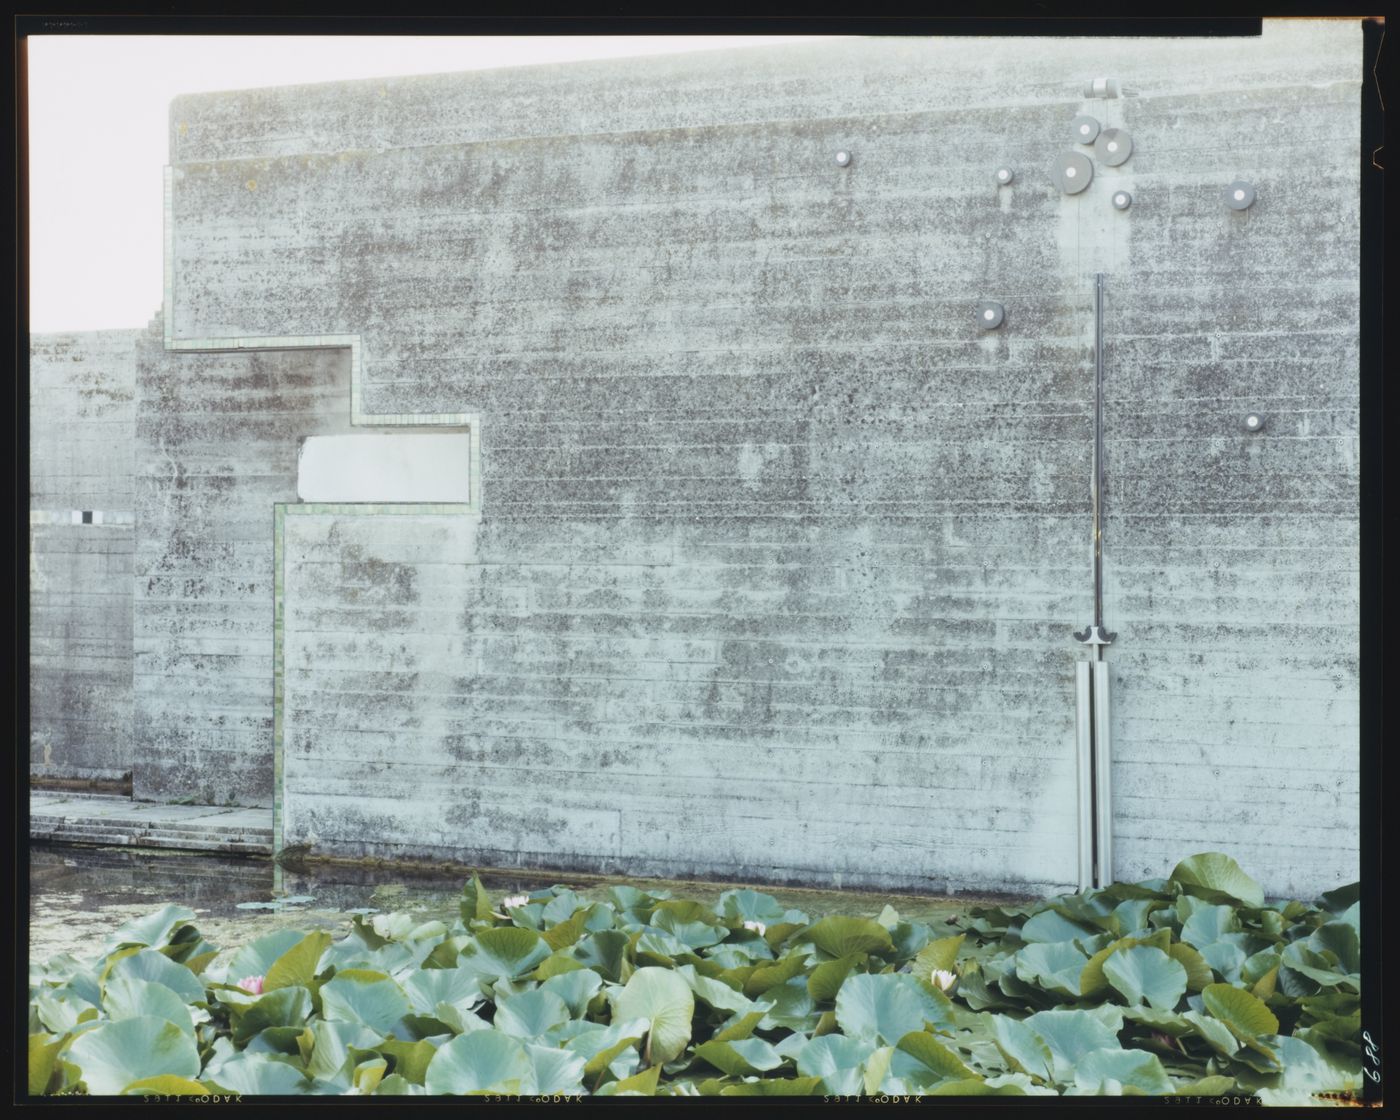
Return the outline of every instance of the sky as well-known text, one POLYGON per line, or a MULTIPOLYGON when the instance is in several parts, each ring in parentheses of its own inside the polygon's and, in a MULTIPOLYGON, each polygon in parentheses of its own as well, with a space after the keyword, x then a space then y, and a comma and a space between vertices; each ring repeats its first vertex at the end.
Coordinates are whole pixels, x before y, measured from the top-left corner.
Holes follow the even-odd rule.
POLYGON ((167 161, 167 109, 174 96, 187 93, 644 55, 810 40, 812 36, 591 36, 461 37, 79 36, 36 35, 29 38, 30 329, 33 333, 144 327, 159 309, 162 289, 162 170, 167 161))

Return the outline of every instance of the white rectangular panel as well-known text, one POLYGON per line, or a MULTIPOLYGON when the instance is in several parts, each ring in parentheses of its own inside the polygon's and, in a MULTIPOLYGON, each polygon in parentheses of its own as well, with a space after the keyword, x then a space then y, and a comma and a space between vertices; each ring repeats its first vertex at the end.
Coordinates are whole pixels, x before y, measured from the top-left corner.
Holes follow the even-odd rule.
POLYGON ((298 465, 297 494, 303 502, 468 502, 470 498, 470 432, 405 432, 401 433, 363 433, 306 437, 301 446, 298 465))

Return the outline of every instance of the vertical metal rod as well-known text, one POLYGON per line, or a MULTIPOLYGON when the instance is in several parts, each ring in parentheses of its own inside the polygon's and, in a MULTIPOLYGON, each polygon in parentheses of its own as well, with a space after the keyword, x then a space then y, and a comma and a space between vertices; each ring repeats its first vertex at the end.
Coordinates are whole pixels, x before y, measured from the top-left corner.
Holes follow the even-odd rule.
MULTIPOLYGON (((1112 849, 1113 823, 1111 778, 1110 693, 1108 664, 1100 660, 1092 663, 1093 736, 1093 792, 1095 812, 1095 853, 1096 873, 1095 886, 1102 887, 1114 882, 1112 849)), ((1082 664, 1089 668, 1088 662, 1082 664)))
MULTIPOLYGON (((1102 527, 1103 407, 1103 274, 1095 274, 1095 388, 1092 498, 1094 546, 1094 605, 1093 626, 1101 633, 1103 626, 1102 578, 1102 527)), ((1094 647, 1095 660, 1101 660, 1103 647, 1097 643, 1094 647)))
POLYGON ((1090 661, 1076 661, 1076 729, 1078 794, 1077 801, 1078 867, 1078 889, 1083 892, 1095 885, 1093 766, 1094 762, 1092 741, 1093 715, 1091 704, 1091 690, 1090 661))

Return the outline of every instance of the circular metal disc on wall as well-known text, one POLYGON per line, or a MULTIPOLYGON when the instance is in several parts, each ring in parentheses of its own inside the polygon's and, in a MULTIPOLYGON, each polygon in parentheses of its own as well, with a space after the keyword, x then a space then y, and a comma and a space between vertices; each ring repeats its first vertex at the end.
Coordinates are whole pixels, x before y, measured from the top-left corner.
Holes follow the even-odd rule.
POLYGON ((1093 177, 1093 165, 1091 160, 1083 154, 1071 151, 1063 153, 1057 157, 1052 169, 1052 175, 1057 185, 1065 194, 1077 194, 1087 188, 1093 177))
POLYGON ((1002 304, 995 302, 984 302, 978 304, 975 311, 975 319, 979 327, 986 329, 994 329, 1000 326, 1004 319, 1004 309, 1002 304))
POLYGON ((1247 209, 1255 199, 1255 190, 1250 183, 1243 181, 1235 181, 1225 190, 1225 198, 1227 205, 1233 209, 1240 210, 1247 209))
POLYGON ((1072 135, 1075 141, 1082 144, 1092 144, 1100 133, 1101 125, 1095 118, 1088 116, 1077 116, 1072 122, 1071 127, 1072 135))
POLYGON ((1095 155, 1108 166, 1117 166, 1125 162, 1132 154, 1133 142, 1129 132, 1121 129, 1106 129, 1100 134, 1095 142, 1095 155))
POLYGON ((1116 209, 1125 210, 1131 206, 1132 202, 1132 197, 1129 192, 1120 190, 1115 192, 1112 197, 1112 203, 1116 209))

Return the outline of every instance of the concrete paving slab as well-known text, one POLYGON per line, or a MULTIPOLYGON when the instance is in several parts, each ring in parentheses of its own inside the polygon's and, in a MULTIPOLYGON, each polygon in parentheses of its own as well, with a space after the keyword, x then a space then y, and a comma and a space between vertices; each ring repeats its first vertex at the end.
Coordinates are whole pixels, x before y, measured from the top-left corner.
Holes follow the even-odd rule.
POLYGON ((30 838, 58 842, 271 855, 272 847, 272 809, 194 805, 171 805, 134 801, 123 796, 88 794, 76 795, 39 791, 31 793, 30 838))

